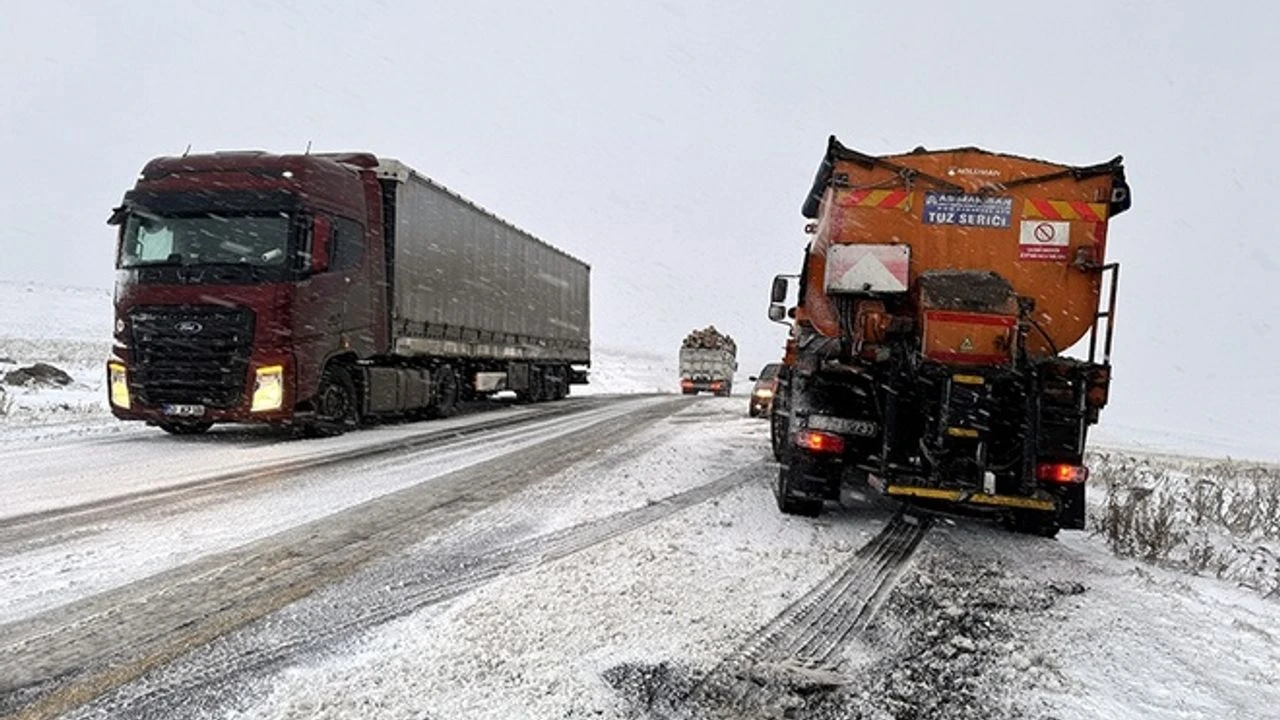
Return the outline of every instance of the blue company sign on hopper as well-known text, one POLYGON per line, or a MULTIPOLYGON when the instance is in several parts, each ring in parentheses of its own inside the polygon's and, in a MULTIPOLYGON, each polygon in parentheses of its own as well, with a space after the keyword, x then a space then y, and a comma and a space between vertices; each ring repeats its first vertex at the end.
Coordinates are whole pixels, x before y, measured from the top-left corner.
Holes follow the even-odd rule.
POLYGON ((923 215, 924 224, 970 226, 975 227, 1010 228, 1013 203, 1013 197, 1006 197, 930 191, 925 193, 923 215))

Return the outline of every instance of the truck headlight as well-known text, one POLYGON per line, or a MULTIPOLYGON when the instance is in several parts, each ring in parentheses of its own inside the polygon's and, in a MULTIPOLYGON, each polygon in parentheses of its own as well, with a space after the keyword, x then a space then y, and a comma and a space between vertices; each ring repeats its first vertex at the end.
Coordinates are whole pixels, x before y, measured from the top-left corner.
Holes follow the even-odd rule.
POLYGON ((773 395, 773 391, 767 388, 763 388, 754 391, 755 396, 759 398, 771 398, 773 395))
POLYGON ((129 409, 131 405, 130 396, 127 380, 127 370, 123 364, 113 362, 108 364, 109 378, 109 394, 110 400, 113 405, 122 409, 129 409))
POLYGON ((284 395, 283 366, 279 365, 257 368, 255 375, 255 380, 251 408, 251 412, 260 412, 280 409, 283 405, 284 395))

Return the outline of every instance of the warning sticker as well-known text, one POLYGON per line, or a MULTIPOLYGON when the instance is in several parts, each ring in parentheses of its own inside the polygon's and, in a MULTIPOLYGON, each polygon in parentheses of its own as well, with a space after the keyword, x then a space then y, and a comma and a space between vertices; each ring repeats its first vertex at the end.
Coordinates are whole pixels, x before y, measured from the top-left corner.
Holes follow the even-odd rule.
POLYGON ((931 191, 925 193, 923 215, 924 224, 996 228, 1011 228, 1011 217, 1013 205, 1013 197, 1007 197, 931 191))
POLYGON ((1023 220, 1021 223, 1019 249, 1019 259, 1035 261, 1066 261, 1068 258, 1070 222, 1037 220, 1023 220))

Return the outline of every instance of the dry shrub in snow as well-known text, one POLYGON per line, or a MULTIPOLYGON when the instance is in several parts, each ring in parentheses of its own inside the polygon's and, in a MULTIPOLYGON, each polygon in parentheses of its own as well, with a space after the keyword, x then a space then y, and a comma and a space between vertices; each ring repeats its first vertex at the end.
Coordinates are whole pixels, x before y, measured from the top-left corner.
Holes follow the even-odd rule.
POLYGON ((1104 511, 1095 526, 1103 532, 1112 551, 1121 556, 1135 556, 1150 561, 1165 560, 1176 546, 1185 541, 1185 534, 1179 531, 1176 517, 1178 508, 1174 496, 1156 491, 1167 479, 1146 463, 1131 466, 1123 463, 1117 466, 1105 466, 1108 472, 1100 473, 1106 486, 1106 502, 1104 511))
POLYGON ((0 387, 0 417, 6 416, 10 413, 15 401, 13 397, 9 395, 2 385, 0 387))
POLYGON ((1158 457, 1140 457, 1119 453, 1096 453, 1091 457, 1095 502, 1090 509, 1090 524, 1116 555, 1143 559, 1215 576, 1252 587, 1266 595, 1280 596, 1280 560, 1275 549, 1280 546, 1280 468, 1234 461, 1203 461, 1158 457))

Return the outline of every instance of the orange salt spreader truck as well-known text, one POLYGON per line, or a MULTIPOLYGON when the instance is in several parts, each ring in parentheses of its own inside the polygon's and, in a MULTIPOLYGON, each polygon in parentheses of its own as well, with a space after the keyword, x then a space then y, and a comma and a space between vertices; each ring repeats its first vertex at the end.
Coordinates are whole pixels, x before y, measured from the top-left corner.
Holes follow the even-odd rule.
POLYGON ((792 324, 779 397, 775 400, 774 439, 782 461, 774 492, 781 512, 816 517, 826 500, 838 498, 842 483, 865 483, 879 493, 925 506, 995 512, 1016 530, 1052 536, 1061 528, 1084 528, 1086 468, 1083 463, 1087 431, 1107 403, 1118 265, 1106 262, 1108 221, 1131 206, 1121 158, 1095 166, 1077 167, 969 148, 931 151, 920 148, 906 154, 876 157, 845 148, 833 135, 802 211, 811 235, 800 274, 774 278, 769 319, 792 324), (1084 360, 1062 354, 1089 336, 1084 360), (785 308, 790 277, 798 281, 796 306, 785 308))

